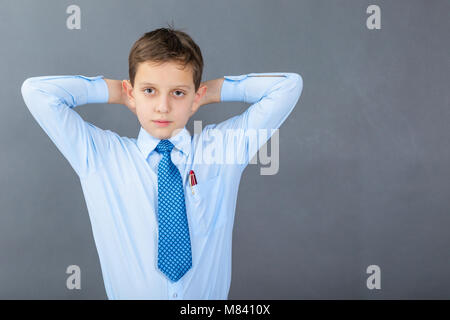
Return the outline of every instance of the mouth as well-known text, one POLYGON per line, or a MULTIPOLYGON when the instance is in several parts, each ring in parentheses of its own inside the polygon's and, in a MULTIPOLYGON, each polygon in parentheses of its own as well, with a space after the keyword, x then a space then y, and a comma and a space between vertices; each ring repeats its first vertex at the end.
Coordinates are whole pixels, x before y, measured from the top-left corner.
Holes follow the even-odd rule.
POLYGON ((152 120, 157 126, 162 127, 168 126, 172 121, 156 120, 152 120))

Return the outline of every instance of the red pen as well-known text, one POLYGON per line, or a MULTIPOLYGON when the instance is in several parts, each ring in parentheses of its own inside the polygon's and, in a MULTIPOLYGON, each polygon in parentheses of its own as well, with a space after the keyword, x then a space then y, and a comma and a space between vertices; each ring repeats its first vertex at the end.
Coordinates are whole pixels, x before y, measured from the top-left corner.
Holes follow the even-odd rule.
POLYGON ((194 191, 192 187, 197 184, 197 182, 195 174, 193 170, 190 170, 189 177, 189 181, 192 193, 194 194, 194 191))

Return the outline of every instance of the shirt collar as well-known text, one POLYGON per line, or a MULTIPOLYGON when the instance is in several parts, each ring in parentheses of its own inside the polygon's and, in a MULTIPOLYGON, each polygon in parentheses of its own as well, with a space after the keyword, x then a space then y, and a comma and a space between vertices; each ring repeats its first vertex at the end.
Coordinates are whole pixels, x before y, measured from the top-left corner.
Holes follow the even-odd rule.
MULTIPOLYGON (((137 139, 137 144, 140 150, 144 155, 146 159, 149 155, 156 147, 161 140, 151 135, 141 126, 137 139)), ((169 141, 173 143, 174 147, 181 151, 184 155, 188 156, 190 152, 191 146, 191 136, 188 130, 184 126, 183 129, 174 136, 168 139, 169 141)))

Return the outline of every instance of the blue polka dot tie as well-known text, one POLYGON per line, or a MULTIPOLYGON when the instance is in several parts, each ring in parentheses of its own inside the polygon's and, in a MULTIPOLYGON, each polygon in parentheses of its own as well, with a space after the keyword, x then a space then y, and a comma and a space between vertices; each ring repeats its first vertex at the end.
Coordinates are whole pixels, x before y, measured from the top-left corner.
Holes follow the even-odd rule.
POLYGON ((175 282, 179 280, 192 266, 192 261, 190 237, 185 205, 185 199, 182 179, 179 170, 173 163, 171 159, 170 154, 174 146, 169 140, 161 140, 156 147, 156 151, 163 155, 158 166, 158 225, 159 229, 158 244, 158 268, 171 280, 175 282))

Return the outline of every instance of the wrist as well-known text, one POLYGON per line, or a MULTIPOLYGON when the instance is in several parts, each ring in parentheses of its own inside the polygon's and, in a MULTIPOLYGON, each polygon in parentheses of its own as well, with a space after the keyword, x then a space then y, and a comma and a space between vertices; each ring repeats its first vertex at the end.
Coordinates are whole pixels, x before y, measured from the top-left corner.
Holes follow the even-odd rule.
POLYGON ((121 81, 119 80, 108 79, 104 79, 107 85, 109 94, 108 103, 111 104, 123 104, 122 90, 121 81))

